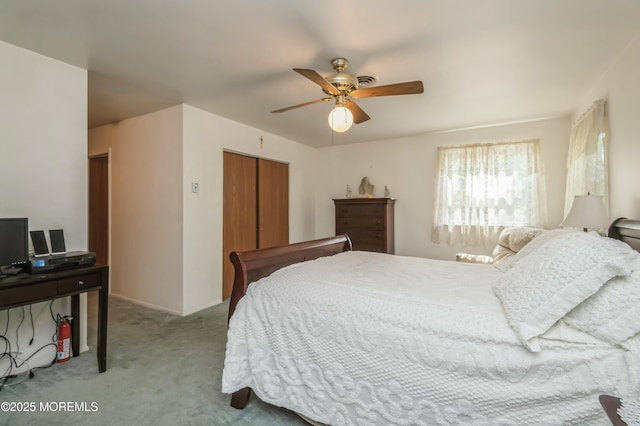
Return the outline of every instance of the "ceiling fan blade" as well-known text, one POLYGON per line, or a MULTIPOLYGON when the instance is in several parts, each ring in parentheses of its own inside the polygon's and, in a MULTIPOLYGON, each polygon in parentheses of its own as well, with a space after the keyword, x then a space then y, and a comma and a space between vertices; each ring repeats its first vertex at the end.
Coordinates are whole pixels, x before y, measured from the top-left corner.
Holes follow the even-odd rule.
POLYGON ((323 99, 319 99, 288 107, 272 111, 272 113, 279 113, 288 111, 294 109, 310 105, 331 100, 331 98, 321 98, 323 99))
POLYGON ((411 82, 399 83, 374 87, 371 87, 355 90, 349 93, 349 96, 357 99, 362 98, 381 96, 401 95, 410 94, 418 94, 423 93, 424 90, 422 81, 413 81, 411 82))
POLYGON ((301 69, 293 68, 294 71, 309 79, 323 88, 327 92, 333 95, 337 95, 341 93, 336 87, 314 70, 308 69, 301 69))
POLYGON ((363 111, 354 101, 350 100, 345 100, 345 107, 350 110, 353 115, 355 125, 361 123, 370 119, 370 116, 363 111))

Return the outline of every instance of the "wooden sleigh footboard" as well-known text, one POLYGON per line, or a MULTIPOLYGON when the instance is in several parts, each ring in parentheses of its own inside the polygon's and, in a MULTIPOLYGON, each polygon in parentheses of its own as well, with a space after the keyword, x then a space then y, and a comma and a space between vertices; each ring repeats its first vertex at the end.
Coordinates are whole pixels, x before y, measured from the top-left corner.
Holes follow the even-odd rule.
MULTIPOLYGON (((348 235, 340 235, 338 236, 291 244, 284 246, 241 252, 232 252, 229 256, 235 271, 235 276, 229 309, 228 320, 232 316, 239 301, 245 295, 249 285, 281 268, 289 265, 352 250, 352 245, 348 235)), ((238 409, 243 409, 246 405, 250 396, 250 388, 245 388, 232 393, 231 406, 238 409)))

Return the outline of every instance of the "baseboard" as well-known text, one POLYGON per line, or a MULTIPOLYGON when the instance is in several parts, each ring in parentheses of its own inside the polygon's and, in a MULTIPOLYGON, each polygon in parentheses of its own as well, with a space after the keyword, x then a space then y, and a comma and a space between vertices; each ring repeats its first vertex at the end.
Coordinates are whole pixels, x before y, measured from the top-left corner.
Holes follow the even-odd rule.
POLYGON ((180 312, 164 307, 141 301, 112 292, 111 292, 109 297, 114 297, 131 303, 149 308, 156 310, 163 311, 175 315, 180 316, 184 315, 180 312))
POLYGON ((192 310, 186 311, 185 311, 183 315, 186 316, 191 314, 196 313, 204 309, 212 307, 220 304, 224 301, 220 300, 216 300, 200 306, 192 310))

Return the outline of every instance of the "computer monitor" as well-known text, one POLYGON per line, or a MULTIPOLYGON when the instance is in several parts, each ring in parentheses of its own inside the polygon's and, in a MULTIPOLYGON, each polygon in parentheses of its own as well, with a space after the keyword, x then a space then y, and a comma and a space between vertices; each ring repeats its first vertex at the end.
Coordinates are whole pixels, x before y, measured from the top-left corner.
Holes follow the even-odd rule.
POLYGON ((0 273, 2 268, 21 267, 25 266, 28 261, 28 218, 0 218, 0 273))

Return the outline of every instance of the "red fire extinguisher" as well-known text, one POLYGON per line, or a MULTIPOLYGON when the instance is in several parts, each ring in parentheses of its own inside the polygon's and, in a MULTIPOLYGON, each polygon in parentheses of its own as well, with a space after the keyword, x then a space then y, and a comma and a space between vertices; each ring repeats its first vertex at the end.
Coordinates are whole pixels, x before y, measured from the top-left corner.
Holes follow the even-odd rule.
POLYGON ((58 319, 58 331, 57 348, 57 352, 56 361, 59 363, 65 362, 70 359, 71 349, 71 328, 70 321, 71 317, 66 316, 58 319))

